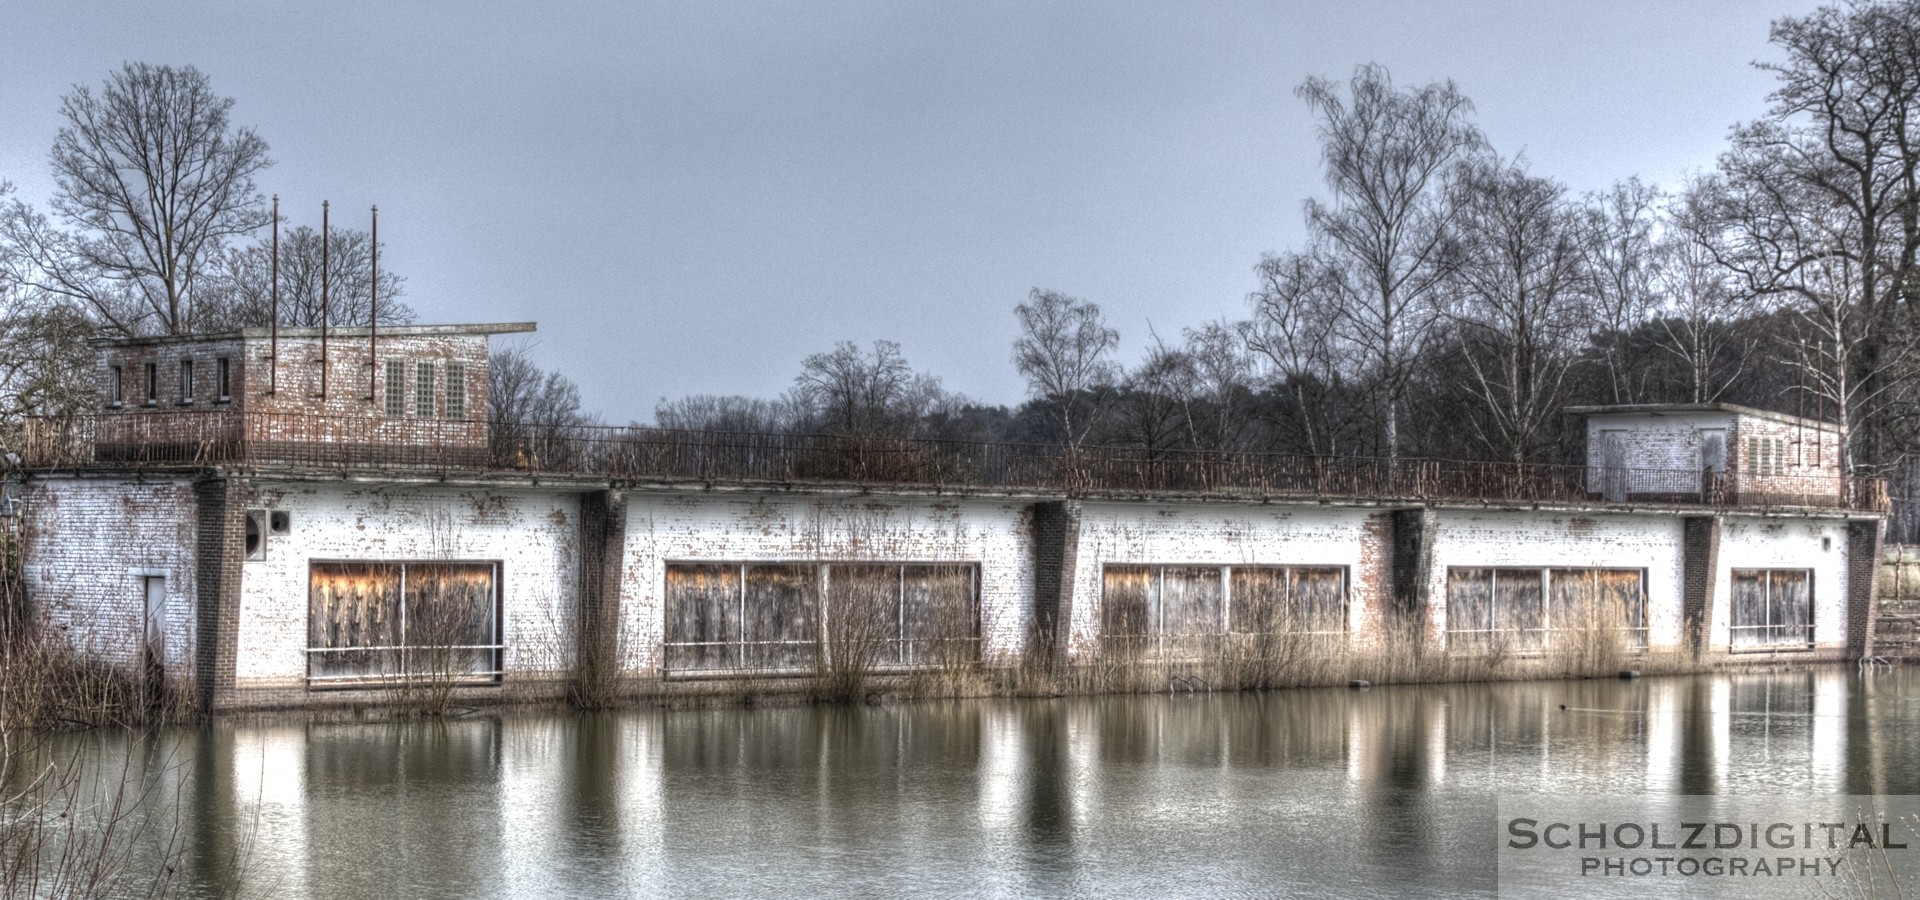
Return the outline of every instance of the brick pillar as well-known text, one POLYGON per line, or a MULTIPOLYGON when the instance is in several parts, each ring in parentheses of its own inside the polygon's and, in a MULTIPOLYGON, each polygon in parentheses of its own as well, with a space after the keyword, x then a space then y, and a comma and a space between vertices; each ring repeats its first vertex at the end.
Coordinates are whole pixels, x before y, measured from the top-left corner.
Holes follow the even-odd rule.
POLYGON ((1715 589, 1722 521, 1718 516, 1684 518, 1683 526, 1682 645, 1698 659, 1707 650, 1712 610, 1715 605, 1715 589))
POLYGON ((588 492, 581 497, 579 600, 579 619, 576 648, 578 654, 572 697, 579 705, 597 707, 612 702, 622 668, 620 633, 622 618, 621 588, 625 546, 628 500, 625 490, 588 492))
POLYGON ((1435 515, 1431 508, 1394 510, 1391 514, 1390 542, 1392 609, 1388 625, 1412 628, 1419 637, 1421 648, 1437 641, 1436 636, 1428 633, 1427 608, 1429 599, 1428 586, 1431 580, 1435 515))
POLYGON ((1878 617, 1877 573, 1881 555, 1884 522, 1879 520, 1849 522, 1847 532, 1847 644, 1849 658, 1858 658, 1874 655, 1874 635, 1878 617))
POLYGON ((1066 663, 1074 605, 1073 586, 1079 540, 1081 508, 1077 500, 1038 502, 1033 507, 1034 544, 1033 613, 1036 640, 1028 652, 1038 654, 1037 663, 1066 663))
POLYGON ((235 706, 235 678, 244 545, 244 522, 248 492, 244 483, 228 477, 217 476, 194 484, 197 511, 195 676, 200 707, 206 711, 235 706))

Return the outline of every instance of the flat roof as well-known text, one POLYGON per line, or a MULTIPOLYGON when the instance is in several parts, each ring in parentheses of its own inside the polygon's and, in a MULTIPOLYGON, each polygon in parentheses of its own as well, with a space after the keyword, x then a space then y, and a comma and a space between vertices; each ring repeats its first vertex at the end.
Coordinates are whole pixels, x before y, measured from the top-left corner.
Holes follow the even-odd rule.
POLYGON ((1737 404, 1718 402, 1701 403, 1593 405, 1565 407, 1564 412, 1569 415, 1578 415, 1590 417, 1612 415, 1665 415, 1710 412, 1756 417, 1798 426, 1830 430, 1837 429, 1836 424, 1737 404))
MULTIPOLYGON (((379 326, 378 335, 398 337, 460 335, 491 335, 535 332, 537 325, 534 321, 513 323, 500 323, 379 326)), ((172 344, 242 339, 263 339, 272 336, 274 329, 267 327, 252 327, 222 332, 134 337, 103 337, 90 340, 94 346, 126 346, 172 344)), ((324 329, 316 327, 280 327, 277 332, 280 338, 319 338, 324 331, 328 337, 353 338, 367 337, 373 329, 367 326, 341 326, 324 329)))

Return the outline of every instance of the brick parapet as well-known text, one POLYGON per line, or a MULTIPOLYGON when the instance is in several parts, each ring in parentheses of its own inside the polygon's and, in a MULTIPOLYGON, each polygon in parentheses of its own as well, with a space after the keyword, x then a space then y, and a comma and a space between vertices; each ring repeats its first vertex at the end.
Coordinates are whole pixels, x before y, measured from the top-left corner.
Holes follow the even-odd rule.
POLYGON ((211 478, 194 484, 196 511, 196 611, 195 674, 199 701, 203 709, 216 710, 234 706, 239 642, 239 625, 246 507, 248 494, 244 483, 234 478, 211 478))
POLYGON ((1711 615, 1715 602, 1714 594, 1717 582, 1719 549, 1723 524, 1719 517, 1689 517, 1683 522, 1682 644, 1698 659, 1706 652, 1710 637, 1711 615))
POLYGON ((1035 648, 1056 662, 1065 662, 1070 641, 1074 610, 1074 588, 1080 540, 1081 506, 1077 500, 1062 500, 1034 504, 1032 508, 1034 560, 1032 620, 1035 626, 1035 648))
POLYGON ((1885 522, 1876 520, 1851 522, 1847 526, 1847 643, 1849 656, 1858 658, 1875 655, 1875 634, 1879 615, 1877 567, 1881 556, 1885 522))
POLYGON ((611 490, 582 494, 580 512, 580 551, 579 616, 576 631, 576 697, 597 698, 616 680, 623 656, 620 644, 621 624, 623 620, 622 596, 628 503, 625 491, 611 490))

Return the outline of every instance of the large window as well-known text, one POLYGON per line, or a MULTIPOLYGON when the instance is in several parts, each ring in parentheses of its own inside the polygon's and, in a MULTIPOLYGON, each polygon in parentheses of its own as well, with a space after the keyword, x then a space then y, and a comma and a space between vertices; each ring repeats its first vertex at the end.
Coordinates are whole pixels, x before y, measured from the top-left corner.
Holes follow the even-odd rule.
POLYGON ((968 564, 862 563, 669 563, 666 568, 666 618, 665 667, 671 672, 740 671, 779 672, 812 670, 822 652, 860 652, 880 667, 915 667, 977 656, 978 622, 977 567, 968 564))
POLYGON ((1814 638, 1813 625, 1812 572, 1802 569, 1773 570, 1763 569, 1734 569, 1731 574, 1732 598, 1730 640, 1732 649, 1806 649, 1812 646, 1814 638))
POLYGON ((1535 653, 1549 651, 1556 642, 1599 632, 1620 631, 1628 647, 1638 650, 1646 646, 1644 570, 1632 569, 1562 568, 1449 568, 1447 589, 1449 649, 1535 653))
POLYGON ((1162 650, 1181 646, 1193 639, 1222 634, 1339 633, 1346 631, 1347 611, 1344 567, 1218 566, 1161 566, 1109 565, 1103 569, 1102 619, 1103 637, 1155 644, 1162 650))
POLYGON ((309 681, 318 684, 380 683, 403 678, 487 682, 497 680, 500 673, 501 642, 496 564, 466 562, 337 562, 311 564, 309 591, 309 681))

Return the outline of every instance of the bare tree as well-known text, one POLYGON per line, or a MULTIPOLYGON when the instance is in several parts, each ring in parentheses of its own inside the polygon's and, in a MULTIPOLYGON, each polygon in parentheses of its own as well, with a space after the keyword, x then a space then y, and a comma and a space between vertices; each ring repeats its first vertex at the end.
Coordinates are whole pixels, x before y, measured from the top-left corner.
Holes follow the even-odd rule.
POLYGON ((597 418, 582 411, 578 385, 559 373, 544 371, 531 359, 527 345, 503 345, 490 353, 488 376, 491 453, 496 461, 527 468, 561 466, 569 446, 568 438, 586 427, 598 424, 597 418))
POLYGON ((1117 401, 1110 416, 1118 436, 1127 443, 1154 454, 1177 447, 1184 436, 1183 416, 1184 398, 1189 395, 1195 375, 1191 360, 1181 349, 1168 347, 1158 339, 1138 365, 1125 373, 1117 401))
POLYGON ((1296 91, 1317 114, 1325 180, 1333 195, 1331 203, 1310 200, 1306 207, 1308 223, 1324 245, 1332 276, 1327 283, 1338 300, 1343 333, 1364 356, 1381 390, 1382 443, 1388 456, 1399 455, 1399 408, 1405 397, 1412 359, 1417 356, 1435 321, 1435 288, 1447 272, 1451 213, 1445 198, 1447 180, 1457 163, 1482 149, 1485 140, 1468 120, 1472 104, 1450 81, 1413 89, 1397 89, 1384 67, 1368 65, 1358 68, 1343 93, 1339 84, 1318 77, 1307 80, 1296 91))
MULTIPOLYGON (((62 416, 89 409, 95 401, 93 379, 93 352, 87 340, 95 335, 95 325, 77 310, 53 300, 30 285, 26 255, 0 231, 0 424, 16 423, 24 415, 62 416)), ((0 180, 0 202, 13 191, 12 184, 0 180)), ((15 442, 11 434, 4 439, 10 446, 15 442)))
POLYGON ((1275 386, 1288 397, 1296 445, 1315 455, 1337 453, 1346 404, 1339 402, 1348 361, 1338 335, 1339 315, 1329 270, 1322 259, 1311 251, 1264 257, 1256 270, 1262 287, 1248 297, 1255 310, 1248 346, 1265 360, 1275 386))
POLYGON ((1715 402, 1743 374, 1759 346, 1752 329, 1740 327, 1739 320, 1753 311, 1749 295, 1732 284, 1732 273, 1718 264, 1710 245, 1715 238, 1696 207, 1695 189, 1690 186, 1678 199, 1672 217, 1672 230, 1655 242, 1653 274, 1658 303, 1653 311, 1652 346, 1679 363, 1685 369, 1684 398, 1691 403, 1715 402))
MULTIPOLYGON (((333 227, 324 252, 319 230, 303 226, 282 233, 280 245, 278 323, 296 327, 319 327, 324 305, 329 326, 364 326, 370 322, 373 304, 373 246, 368 231, 333 227)), ((204 277, 197 327, 212 330, 268 326, 274 317, 272 244, 263 242, 224 251, 204 277)), ((415 320, 415 312, 399 301, 405 279, 383 267, 379 272, 378 314, 380 324, 406 324, 415 320)))
POLYGON ((1752 296, 1770 299, 1809 319, 1834 357, 1807 377, 1846 398, 1839 412, 1857 463, 1889 464, 1914 440, 1908 396, 1915 373, 1905 359, 1905 333, 1912 329, 1914 280, 1920 249, 1920 106, 1920 4, 1909 2, 1850 2, 1775 21, 1771 40, 1785 52, 1785 60, 1760 66, 1778 78, 1767 118, 1735 129, 1732 148, 1721 158, 1719 176, 1706 182, 1715 239, 1707 245, 1752 296), (1849 337, 1837 341, 1835 327, 1844 327, 1849 337))
POLYGON ((662 428, 695 431, 762 433, 786 432, 796 427, 804 414, 799 404, 786 398, 772 401, 740 396, 693 395, 670 401, 663 398, 655 410, 655 423, 662 428))
POLYGON ((1460 342, 1465 391, 1475 398, 1483 417, 1473 420, 1485 447, 1516 462, 1533 461, 1548 442, 1550 427, 1558 421, 1588 324, 1586 273, 1577 236, 1578 222, 1560 184, 1528 174, 1521 164, 1488 160, 1467 165, 1453 188, 1460 257, 1447 278, 1449 319, 1460 342))
POLYGON ((1028 381, 1030 395, 1053 406, 1060 440, 1071 447, 1080 447, 1111 401, 1111 389, 1119 374, 1110 356, 1119 341, 1118 331, 1107 326, 1098 305, 1058 293, 1034 288, 1027 302, 1016 307, 1015 313, 1020 322, 1022 335, 1015 341, 1013 357, 1017 369, 1028 381))
POLYGON ((271 164, 266 142, 248 128, 231 128, 228 115, 234 100, 214 94, 205 75, 195 69, 128 63, 96 91, 79 85, 63 99, 61 112, 65 120, 50 155, 57 188, 50 207, 74 232, 64 232, 19 203, 10 208, 8 230, 34 258, 37 288, 80 302, 116 330, 130 334, 143 332, 186 333, 196 326, 193 307, 199 280, 228 239, 249 234, 270 220, 252 177, 271 164))
POLYGON ((896 341, 876 340, 870 353, 864 353, 852 342, 839 342, 832 352, 812 354, 803 361, 801 374, 795 380, 794 393, 818 425, 833 434, 911 436, 925 413, 944 396, 937 377, 915 373, 904 358, 896 341))
POLYGON ((1248 405, 1254 373, 1254 360, 1250 349, 1253 327, 1251 322, 1211 322, 1197 329, 1183 329, 1184 344, 1182 351, 1191 372, 1183 398, 1183 415, 1191 445, 1197 449, 1219 452, 1240 451, 1250 420, 1248 405))
POLYGON ((1647 375, 1631 335, 1653 314, 1659 303, 1656 294, 1662 265, 1659 250, 1662 192, 1632 177, 1586 199, 1579 245, 1591 280, 1592 348, 1605 371, 1609 402, 1619 404, 1637 402, 1644 396, 1647 375))

